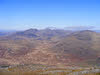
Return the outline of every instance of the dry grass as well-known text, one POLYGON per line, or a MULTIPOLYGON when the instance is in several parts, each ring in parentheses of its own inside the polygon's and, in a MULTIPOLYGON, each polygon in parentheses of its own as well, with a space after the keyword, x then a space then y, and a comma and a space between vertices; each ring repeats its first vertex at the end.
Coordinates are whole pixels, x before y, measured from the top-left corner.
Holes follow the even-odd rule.
POLYGON ((85 71, 85 69, 75 69, 73 70, 73 69, 66 69, 66 68, 46 68, 45 66, 42 66, 42 69, 40 65, 40 68, 38 66, 36 67, 36 66, 35 67, 33 66, 33 68, 30 68, 29 66, 18 66, 18 67, 12 67, 7 69, 7 68, 6 69, 0 69, 0 75, 100 75, 100 73, 89 73, 89 74, 81 74, 81 73, 78 74, 74 72, 82 72, 82 71, 85 71), (33 70, 35 68, 35 70, 33 70), (38 68, 37 67, 38 67, 38 68))

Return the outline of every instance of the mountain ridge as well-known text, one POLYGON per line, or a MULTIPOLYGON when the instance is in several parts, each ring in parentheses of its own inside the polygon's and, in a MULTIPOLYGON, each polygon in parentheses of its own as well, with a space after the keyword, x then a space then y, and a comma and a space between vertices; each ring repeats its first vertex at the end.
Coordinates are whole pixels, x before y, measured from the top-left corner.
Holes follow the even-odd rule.
MULTIPOLYGON (((0 37, 0 64, 11 64, 9 65, 18 64, 37 64, 54 65, 80 65, 78 64, 83 65, 81 64, 87 65, 91 65, 89 62, 92 61, 96 63, 98 63, 97 60, 99 61, 100 52, 99 49, 100 49, 99 44, 100 38, 100 34, 89 30, 73 32, 72 31, 58 30, 50 30, 48 29, 44 30, 30 29, 29 30, 17 32, 3 37, 0 37), (37 36, 34 36, 35 35, 37 36)), ((97 65, 98 64, 93 64, 93 65, 97 65)))

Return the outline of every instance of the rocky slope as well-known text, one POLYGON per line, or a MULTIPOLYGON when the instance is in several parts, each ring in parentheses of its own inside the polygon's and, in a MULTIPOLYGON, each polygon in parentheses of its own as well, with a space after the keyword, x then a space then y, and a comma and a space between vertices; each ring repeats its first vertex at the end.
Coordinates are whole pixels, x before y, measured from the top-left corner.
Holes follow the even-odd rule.
POLYGON ((76 32, 61 30, 52 30, 48 29, 42 30, 33 29, 29 29, 29 30, 18 32, 12 34, 7 36, 1 37, 0 38, 0 64, 3 65, 7 64, 11 65, 16 64, 38 64, 55 65, 60 65, 58 66, 67 65, 65 66, 72 65, 97 65, 99 63, 100 59, 100 34, 92 31, 87 30, 85 31, 80 31, 76 32))

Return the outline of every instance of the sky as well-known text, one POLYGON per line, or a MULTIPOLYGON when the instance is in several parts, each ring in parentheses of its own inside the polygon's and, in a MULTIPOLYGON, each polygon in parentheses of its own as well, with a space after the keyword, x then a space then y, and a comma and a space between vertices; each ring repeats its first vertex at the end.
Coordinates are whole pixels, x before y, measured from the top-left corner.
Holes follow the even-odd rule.
POLYGON ((49 27, 63 28, 74 27, 88 27, 96 29, 100 29, 100 0, 0 0, 0 29, 5 30, 22 30, 32 28, 36 28, 41 29, 49 27))

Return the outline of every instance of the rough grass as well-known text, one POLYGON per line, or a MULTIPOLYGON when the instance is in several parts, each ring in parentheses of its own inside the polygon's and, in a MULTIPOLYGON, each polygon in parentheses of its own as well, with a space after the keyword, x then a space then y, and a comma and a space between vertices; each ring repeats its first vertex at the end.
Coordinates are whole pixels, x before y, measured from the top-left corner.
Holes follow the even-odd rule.
MULTIPOLYGON (((26 72, 22 73, 18 72, 10 72, 12 73, 8 72, 0 72, 0 75, 69 75, 71 74, 67 74, 63 72, 59 73, 57 73, 51 74, 53 73, 46 74, 42 74, 35 72, 26 72)), ((83 74, 86 75, 100 75, 100 73, 94 73, 92 74, 83 74)), ((75 75, 74 73, 73 75, 75 75)), ((77 75, 77 74, 76 73, 76 75, 77 75)))
POLYGON ((0 75, 100 75, 100 73, 95 72, 97 73, 92 72, 94 73, 92 73, 90 72, 86 74, 82 74, 80 73, 87 70, 91 70, 90 71, 93 69, 86 69, 82 68, 78 69, 80 68, 74 69, 62 68, 54 67, 50 67, 39 65, 40 66, 34 65, 35 66, 29 65, 30 66, 26 65, 27 66, 23 65, 25 66, 19 66, 7 68, 0 69, 0 75))

